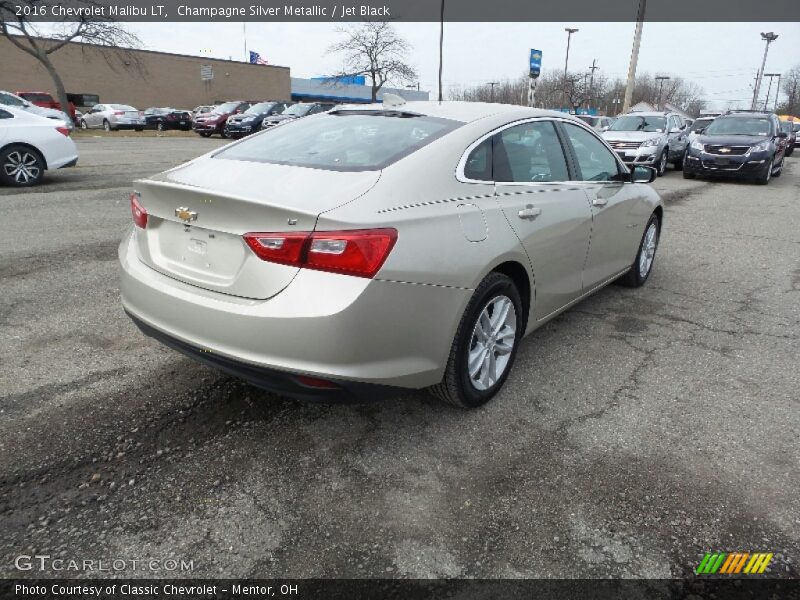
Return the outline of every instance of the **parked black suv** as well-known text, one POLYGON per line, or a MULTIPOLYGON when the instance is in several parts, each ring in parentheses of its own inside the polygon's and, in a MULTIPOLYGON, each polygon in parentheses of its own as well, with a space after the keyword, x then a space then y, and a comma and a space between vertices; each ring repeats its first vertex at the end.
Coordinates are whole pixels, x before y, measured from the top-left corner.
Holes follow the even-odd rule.
POLYGON ((752 179, 761 184, 767 184, 772 176, 780 176, 783 166, 787 134, 781 130, 779 120, 774 113, 759 111, 730 111, 718 117, 702 131, 698 131, 699 135, 688 147, 683 166, 684 177, 690 179, 700 175, 710 175, 752 179))
POLYGON ((264 119, 262 123, 262 129, 264 129, 287 122, 291 120, 327 111, 335 107, 335 103, 315 102, 310 103, 301 103, 295 104, 286 109, 282 114, 264 119))
POLYGON ((243 113, 229 117, 225 126, 225 132, 228 137, 235 138, 242 137, 259 130, 264 119, 268 117, 281 114, 285 109, 294 103, 289 102, 266 101, 255 104, 249 108, 243 113))

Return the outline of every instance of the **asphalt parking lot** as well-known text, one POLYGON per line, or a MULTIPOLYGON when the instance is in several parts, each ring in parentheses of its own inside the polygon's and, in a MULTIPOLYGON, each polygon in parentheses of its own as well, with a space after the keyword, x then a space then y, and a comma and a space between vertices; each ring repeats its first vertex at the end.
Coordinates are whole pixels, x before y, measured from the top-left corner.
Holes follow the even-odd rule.
POLYGON ((133 179, 165 169, 222 144, 219 139, 80 136, 80 166, 50 174, 43 186, 21 192, 0 187, 0 532, 0 576, 74 576, 80 573, 16 570, 14 557, 39 553, 61 558, 185 559, 193 561, 194 571, 167 575, 250 577, 680 577, 691 573, 707 550, 775 552, 770 575, 800 577, 800 392, 800 158, 787 159, 784 174, 766 187, 743 183, 687 181, 671 169, 653 184, 666 198, 665 226, 652 277, 642 289, 609 286, 524 340, 508 384, 486 408, 469 413, 444 407, 420 391, 370 405, 307 404, 275 397, 182 357, 140 334, 120 309, 116 248, 131 220, 127 196, 133 179))

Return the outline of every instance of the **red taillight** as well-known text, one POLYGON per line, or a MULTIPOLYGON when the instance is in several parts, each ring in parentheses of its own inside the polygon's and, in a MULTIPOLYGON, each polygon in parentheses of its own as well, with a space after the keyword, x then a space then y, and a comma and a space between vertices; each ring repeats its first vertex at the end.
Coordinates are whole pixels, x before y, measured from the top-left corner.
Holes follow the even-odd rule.
POLYGON ((132 192, 130 196, 131 211, 135 225, 143 229, 146 228, 148 219, 148 214, 146 210, 139 201, 139 194, 136 192, 132 192))
POLYGON ((397 240, 397 230, 390 228, 382 229, 286 233, 249 233, 244 235, 245 241, 258 257, 266 261, 306 268, 356 276, 371 278, 379 271, 397 240))
POLYGON ((302 385, 315 388, 324 389, 337 389, 340 387, 333 382, 326 380, 308 376, 300 375, 295 376, 295 380, 302 385))
POLYGON ((115 111, 113 114, 117 116, 120 116, 125 114, 125 112, 123 111, 115 111))
POLYGON ((63 135, 68 137, 70 134, 70 130, 66 127, 56 127, 56 131, 57 131, 63 135))

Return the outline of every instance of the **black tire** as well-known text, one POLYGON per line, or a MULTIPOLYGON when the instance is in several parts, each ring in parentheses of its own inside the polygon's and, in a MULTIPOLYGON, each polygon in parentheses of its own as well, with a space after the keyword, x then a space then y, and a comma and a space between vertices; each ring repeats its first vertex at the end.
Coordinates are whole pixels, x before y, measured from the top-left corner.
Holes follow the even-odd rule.
POLYGON ((768 164, 762 172, 756 177, 755 182, 760 185, 767 185, 771 179, 774 166, 774 157, 770 159, 768 164))
POLYGON ((135 128, 135 131, 138 132, 142 132, 143 130, 143 128, 142 127, 139 127, 135 128))
POLYGON ((793 154, 794 150, 794 146, 788 146, 785 152, 785 156, 790 156, 793 154))
MULTIPOLYGON (((476 408, 488 402, 502 387, 512 368, 525 325, 524 309, 519 291, 513 281, 503 273, 491 272, 477 287, 461 319, 453 342, 442 382, 430 387, 429 391, 445 403, 462 408, 476 408), (504 302, 509 299, 515 312, 515 326, 513 346, 507 354, 508 358, 501 375, 490 385, 483 390, 475 386, 481 382, 474 382, 469 372, 468 358, 471 350, 475 350, 476 332, 480 316, 496 301, 504 302)), ((496 338, 493 338, 491 349, 495 360, 503 354, 495 351, 496 338)))
POLYGON ((106 132, 108 132, 112 131, 112 129, 110 123, 106 120, 104 120, 103 123, 103 127, 106 132))
POLYGON ((212 135, 210 132, 198 132, 198 133, 201 137, 208 138, 212 135))
POLYGON ((40 183, 43 177, 46 166, 43 157, 39 152, 28 146, 17 144, 12 144, 0 150, 0 180, 3 184, 15 187, 30 187, 40 183))
POLYGON ((696 174, 686 170, 685 165, 684 167, 683 174, 683 178, 686 179, 694 179, 696 178, 696 174))
POLYGON ((684 151, 679 159, 673 163, 674 166, 676 170, 682 170, 683 168, 684 163, 686 155, 687 155, 686 151, 684 151))
POLYGON ((666 172, 668 161, 668 148, 665 148, 660 158, 656 168, 657 170, 657 176, 659 177, 663 176, 666 172))
POLYGON ((630 270, 620 277, 618 281, 619 283, 628 287, 640 287, 646 282, 650 275, 654 262, 660 236, 660 220, 657 214, 653 213, 648 221, 641 239, 636 255, 635 260, 630 270), (645 240, 653 223, 655 226, 655 245, 653 249, 652 260, 645 273, 643 275, 640 266, 640 260, 645 247, 645 240))
POLYGON ((785 155, 783 156, 781 160, 780 164, 777 170, 773 173, 772 178, 776 178, 780 177, 783 171, 784 166, 785 162, 785 155))
POLYGON ((88 129, 88 125, 86 121, 83 119, 81 119, 79 125, 81 129, 86 130, 88 129))
POLYGON ((226 139, 228 138, 228 134, 223 130, 219 132, 220 136, 224 139, 226 139))

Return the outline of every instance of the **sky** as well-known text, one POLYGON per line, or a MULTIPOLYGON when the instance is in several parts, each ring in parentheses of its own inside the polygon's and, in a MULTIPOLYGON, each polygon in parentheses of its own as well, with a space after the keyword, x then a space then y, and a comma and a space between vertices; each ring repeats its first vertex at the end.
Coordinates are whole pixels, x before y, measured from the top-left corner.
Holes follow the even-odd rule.
MULTIPOLYGON (((471 86, 517 77, 526 71, 530 47, 542 50, 543 71, 552 70, 563 71, 566 47, 566 26, 580 29, 572 37, 569 60, 570 71, 585 71, 596 60, 602 74, 610 78, 626 77, 635 23, 575 23, 445 23, 444 62, 444 85, 445 97, 450 86, 471 86)), ((773 31, 780 36, 770 47, 765 73, 781 73, 800 63, 800 23, 645 23, 637 72, 684 77, 702 87, 709 108, 724 108, 734 102, 749 107, 755 75, 761 64, 764 48, 760 32, 773 31)), ((340 65, 340 59, 325 52, 329 45, 341 37, 333 23, 265 23, 246 24, 247 48, 258 52, 272 64, 290 66, 292 77, 307 77, 327 75, 336 72, 340 65)), ((138 34, 147 49, 238 60, 244 59, 243 23, 131 23, 129 27, 138 34)), ((439 23, 395 23, 396 30, 413 46, 408 59, 419 72, 420 88, 437 94, 439 23)), ((763 101, 769 80, 765 80, 761 96, 763 101)))

